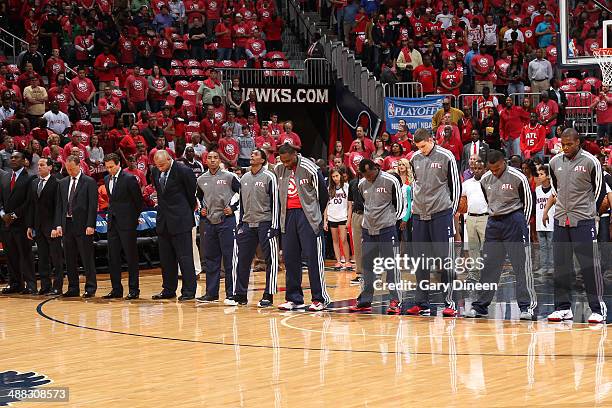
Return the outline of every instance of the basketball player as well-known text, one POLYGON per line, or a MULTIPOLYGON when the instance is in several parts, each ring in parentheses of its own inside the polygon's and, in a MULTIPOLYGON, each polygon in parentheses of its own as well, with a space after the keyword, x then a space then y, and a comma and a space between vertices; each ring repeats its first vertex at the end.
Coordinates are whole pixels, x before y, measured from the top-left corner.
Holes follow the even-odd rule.
MULTIPOLYGON (((417 254, 422 254, 426 257, 435 257, 442 260, 443 265, 448 265, 448 260, 454 260, 454 233, 453 216, 457 210, 461 193, 461 184, 456 161, 452 152, 435 144, 430 130, 421 128, 415 132, 414 141, 418 149, 410 160, 414 176, 413 191, 413 228, 412 237, 417 254)), ((419 266, 416 271, 417 286, 416 295, 416 304, 405 312, 410 315, 430 315, 429 293, 426 287, 430 278, 430 270, 419 266)), ((443 313, 444 317, 454 317, 457 313, 453 292, 454 271, 452 266, 446 271, 446 278, 448 285, 443 313)))
POLYGON ((262 149, 257 148, 251 153, 250 162, 250 171, 244 174, 240 180, 240 200, 239 223, 236 230, 236 241, 238 248, 237 278, 234 290, 234 300, 241 305, 247 304, 247 291, 251 267, 258 243, 261 247, 266 263, 266 287, 262 299, 258 302, 258 307, 270 307, 273 303, 273 296, 276 292, 277 286, 278 262, 278 245, 280 205, 276 175, 267 169, 267 155, 262 149))
POLYGON ((274 168, 278 178, 281 206, 280 221, 282 245, 286 269, 286 302, 278 306, 280 310, 297 310, 305 308, 302 287, 302 257, 307 258, 309 279, 312 297, 312 303, 307 309, 311 311, 319 311, 325 309, 330 300, 326 290, 324 275, 323 219, 322 215, 328 200, 328 192, 321 172, 314 163, 298 154, 296 149, 289 144, 284 144, 279 149, 279 158, 281 162, 274 168))
POLYGON ((232 197, 240 190, 240 182, 235 174, 221 169, 221 158, 217 150, 213 149, 207 155, 208 171, 200 176, 197 181, 199 191, 198 195, 202 202, 200 213, 202 217, 200 221, 204 224, 201 237, 201 244, 204 249, 206 277, 206 294, 196 299, 200 303, 218 302, 219 294, 221 263, 223 257, 225 276, 225 287, 226 297, 224 304, 234 306, 238 304, 233 297, 234 291, 237 256, 235 249, 235 237, 236 219, 234 213, 237 209, 237 204, 231 204, 232 197))
POLYGON ((553 240, 554 286, 555 310, 548 317, 549 321, 573 320, 573 314, 571 308, 571 292, 575 279, 575 275, 573 257, 576 256, 583 278, 591 313, 588 319, 588 323, 602 323, 606 321, 607 308, 603 299, 604 285, 596 236, 595 222, 598 208, 603 199, 602 182, 603 175, 600 163, 594 156, 581 148, 579 134, 575 129, 569 128, 564 130, 561 136, 561 144, 563 152, 558 154, 551 159, 549 164, 552 188, 556 197, 549 199, 542 218, 544 226, 548 221, 548 208, 555 204, 553 240))
MULTIPOLYGON (((364 200, 364 210, 362 230, 363 251, 363 275, 364 283, 356 304, 349 309, 350 312, 371 311, 371 305, 374 292, 374 258, 393 259, 398 252, 399 239, 397 235, 396 222, 402 218, 405 208, 405 197, 398 178, 380 170, 379 166, 369 159, 363 159, 359 165, 359 170, 363 177, 359 183, 359 192, 364 200)), ((399 278, 399 272, 396 264, 391 270, 387 270, 386 282, 395 284, 390 289, 390 301, 387 310, 387 314, 400 314, 401 295, 396 289, 399 278)))
MULTIPOLYGON (((491 150, 488 155, 489 171, 484 174, 480 180, 481 188, 488 205, 488 217, 483 248, 483 264, 480 281, 490 287, 498 284, 504 261, 508 255, 516 276, 516 292, 517 302, 521 311, 520 320, 533 320, 537 300, 533 283, 528 226, 532 211, 533 199, 528 180, 522 172, 507 165, 503 154, 496 150, 491 150)), ((466 312, 465 317, 475 318, 488 316, 487 309, 494 297, 496 289, 480 291, 470 310, 466 312)))

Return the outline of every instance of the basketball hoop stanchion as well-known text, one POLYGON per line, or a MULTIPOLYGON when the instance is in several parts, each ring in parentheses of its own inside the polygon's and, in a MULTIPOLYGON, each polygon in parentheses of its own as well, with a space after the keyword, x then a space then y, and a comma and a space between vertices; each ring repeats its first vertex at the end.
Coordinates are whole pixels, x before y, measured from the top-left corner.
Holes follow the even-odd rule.
POLYGON ((595 50, 594 49, 593 53, 600 67, 602 75, 602 83, 608 86, 612 85, 612 48, 599 48, 595 50))

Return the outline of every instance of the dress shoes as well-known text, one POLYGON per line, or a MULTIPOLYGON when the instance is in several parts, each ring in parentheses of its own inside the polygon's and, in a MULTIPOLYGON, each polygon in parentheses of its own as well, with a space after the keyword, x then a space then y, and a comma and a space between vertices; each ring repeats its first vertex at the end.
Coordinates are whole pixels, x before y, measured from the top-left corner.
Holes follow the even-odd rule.
POLYGON ((125 300, 132 300, 139 299, 139 293, 137 292, 130 292, 125 298, 125 300))
POLYGON ((123 297, 122 293, 113 291, 112 291, 106 295, 102 296, 102 299, 118 299, 123 297))
POLYGON ((4 288, 3 288, 1 292, 3 294, 14 294, 21 293, 23 289, 23 288, 18 287, 14 286, 8 286, 4 288))
POLYGON ((92 298, 95 296, 95 292, 92 292, 86 291, 82 296, 83 299, 92 298))
POLYGON ((38 291, 38 295, 45 296, 43 295, 48 295, 51 290, 50 288, 42 288, 38 291))
POLYGON ((62 295, 61 291, 57 289, 52 289, 46 294, 49 296, 53 296, 62 295))
POLYGON ((30 288, 24 288, 20 293, 20 294, 25 295, 34 295, 38 294, 38 291, 36 289, 30 288))
POLYGON ((70 298, 75 297, 79 297, 80 295, 78 291, 74 290, 68 290, 67 292, 63 293, 62 297, 70 298))
POLYGON ((172 299, 176 297, 176 294, 171 293, 162 291, 158 294, 152 296, 153 301, 154 300, 157 300, 172 299))
POLYGON ((193 295, 182 295, 178 297, 178 301, 182 301, 180 302, 194 300, 195 298, 195 296, 193 295))

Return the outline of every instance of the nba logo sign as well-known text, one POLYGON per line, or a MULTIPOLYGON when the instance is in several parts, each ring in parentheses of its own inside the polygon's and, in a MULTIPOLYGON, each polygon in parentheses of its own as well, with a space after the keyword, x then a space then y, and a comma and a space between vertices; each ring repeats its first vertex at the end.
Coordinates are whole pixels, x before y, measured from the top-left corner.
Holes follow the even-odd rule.
POLYGON ((393 102, 389 102, 388 107, 388 117, 393 118, 391 117, 395 117, 395 109, 394 104, 393 102))

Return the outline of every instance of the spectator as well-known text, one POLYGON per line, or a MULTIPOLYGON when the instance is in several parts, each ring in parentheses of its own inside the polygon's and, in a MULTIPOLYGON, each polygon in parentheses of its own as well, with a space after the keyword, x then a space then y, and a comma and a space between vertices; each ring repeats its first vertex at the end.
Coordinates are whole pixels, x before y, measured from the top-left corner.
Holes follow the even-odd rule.
POLYGON ((170 156, 174 159, 176 158, 175 152, 167 146, 165 137, 162 134, 162 136, 157 137, 155 147, 149 151, 148 158, 149 163, 153 163, 155 154, 156 153, 161 150, 166 150, 170 156))
POLYGON ((9 136, 5 136, 3 141, 4 149, 0 150, 0 158, 3 171, 12 171, 10 163, 10 158, 12 154, 15 150, 14 149, 14 142, 13 137, 9 136))
POLYGON ((208 77, 200 86, 197 92, 196 99, 196 105, 199 105, 200 102, 204 105, 212 104, 212 98, 215 96, 219 96, 223 101, 225 97, 225 91, 222 84, 218 77, 218 73, 217 68, 211 67, 208 72, 208 77))
POLYGON ((530 115, 529 123, 523 127, 520 137, 520 147, 523 154, 523 158, 528 159, 535 157, 543 159, 545 141, 547 132, 545 127, 538 123, 538 116, 534 111, 530 115))
POLYGON ((450 98, 444 98, 442 102, 443 108, 439 110, 433 115, 432 120, 432 130, 435 132, 438 128, 446 114, 450 114, 450 123, 456 125, 460 122, 464 115, 462 111, 451 106, 450 98))
POLYGON ((528 68, 528 76, 531 83, 531 92, 536 93, 540 93, 549 89, 550 85, 550 81, 553 77, 553 71, 551 63, 543 58, 544 54, 544 50, 540 48, 536 50, 536 58, 529 63, 528 68))
POLYGON ((242 133, 237 139, 239 147, 239 153, 237 163, 240 167, 249 167, 251 154, 256 147, 255 140, 251 134, 249 125, 242 126, 242 133))
POLYGON ((384 62, 380 76, 380 81, 384 84, 389 84, 393 85, 398 82, 400 82, 400 79, 397 74, 393 66, 393 60, 389 58, 384 62))
POLYGON ((112 84, 115 80, 115 73, 118 62, 115 56, 111 52, 109 46, 104 46, 103 51, 100 55, 98 55, 94 63, 94 69, 99 82, 98 84, 100 91, 104 91, 107 87, 112 86, 112 84))
POLYGON ((232 110, 229 110, 227 116, 227 120, 222 126, 222 135, 226 135, 228 130, 231 130, 232 137, 237 138, 242 134, 242 125, 236 121, 236 111, 232 110))
POLYGON ((99 146, 99 141, 98 136, 94 134, 90 137, 89 144, 86 148, 87 154, 89 158, 89 161, 94 171, 91 173, 95 174, 104 173, 104 163, 103 161, 105 152, 104 152, 103 148, 99 146))
POLYGON ((183 158, 177 159, 188 167, 193 171, 197 179, 200 175, 204 173, 204 168, 202 164, 196 159, 196 155, 193 146, 186 146, 183 158))
POLYGON ((199 61, 204 60, 206 56, 204 48, 206 37, 205 29, 202 24, 202 20, 197 17, 193 19, 193 24, 189 31, 189 43, 191 50, 191 57, 199 61))
POLYGON ((359 0, 348 0, 347 3, 348 3, 343 9, 342 25, 343 31, 343 35, 342 37, 347 45, 352 43, 351 34, 356 23, 356 17, 359 10, 359 0))
POLYGON ((382 168, 385 172, 393 169, 397 169, 400 160, 405 157, 404 150, 402 146, 397 142, 392 142, 390 150, 390 154, 384 158, 382 168))
POLYGON ((75 153, 74 149, 78 149, 77 156, 82 160, 88 159, 88 154, 86 146, 81 142, 81 132, 77 131, 73 131, 71 135, 71 141, 64 146, 62 156, 64 162, 68 156, 75 153))
POLYGON ((246 58, 245 50, 246 44, 248 37, 247 30, 242 18, 242 14, 239 13, 234 16, 234 24, 232 28, 232 33, 235 47, 234 50, 234 60, 242 60, 246 58))
POLYGON ((203 156, 206 151, 206 147, 201 143, 200 135, 201 134, 197 132, 193 132, 191 135, 191 139, 189 144, 186 145, 189 146, 193 147, 195 153, 197 158, 202 162, 204 162, 203 157, 203 156))
POLYGON ((87 120, 90 118, 92 109, 92 100, 96 92, 96 89, 92 81, 88 78, 86 78, 86 70, 84 66, 78 67, 78 76, 72 79, 71 82, 72 97, 77 109, 77 118, 87 120))
POLYGON ((474 56, 471 61, 471 68, 474 74, 474 93, 478 94, 483 92, 483 87, 493 88, 493 76, 495 63, 490 50, 486 50, 484 54, 479 54, 474 56))
POLYGON ((157 32, 161 32, 165 29, 170 27, 173 25, 174 21, 173 17, 169 13, 169 9, 167 5, 163 4, 160 9, 160 13, 156 14, 154 19, 152 23, 153 26, 157 32))
MULTIPOLYGON (((268 52, 275 51, 282 51, 282 34, 284 27, 284 23, 283 19, 279 16, 277 12, 273 12, 269 20, 266 21, 263 26, 263 30, 265 34, 266 42, 266 48, 268 52)), ((376 2, 379 0, 370 0, 371 4, 376 2)), ((312 58, 321 58, 325 56, 315 57, 308 55, 312 58)))
POLYGON ((170 90, 170 86, 166 78, 161 73, 160 67, 154 64, 151 75, 147 78, 148 86, 148 98, 151 111, 155 113, 161 111, 166 102, 166 98, 170 90))
POLYGON ((266 46, 265 42, 261 39, 261 35, 258 29, 254 28, 252 32, 252 36, 248 39, 246 43, 245 50, 247 56, 248 62, 248 66, 252 68, 261 68, 261 62, 267 53, 266 46))
POLYGON ((541 92, 540 103, 536 107, 536 112, 538 116, 539 123, 545 127, 548 134, 554 135, 555 131, 554 128, 556 124, 559 111, 558 104, 549 97, 549 92, 546 90, 541 92))
POLYGON ((182 0, 170 0, 168 4, 170 16, 174 19, 174 26, 178 27, 178 30, 181 35, 183 34, 183 27, 186 22, 186 11, 184 3, 182 0))
MULTIPOLYGON (((17 82, 21 92, 28 86, 31 85, 32 78, 38 78, 40 84, 42 81, 42 77, 35 71, 31 62, 26 62, 25 67, 23 71, 17 79, 17 82)), ((19 98, 21 100, 21 94, 19 98)))
POLYGON ((286 121, 283 126, 284 132, 279 135, 278 140, 278 147, 283 144, 289 144, 295 149, 299 151, 302 147, 301 140, 298 134, 293 131, 293 121, 286 121))
POLYGON ((423 64, 422 58, 420 52, 414 48, 414 42, 411 38, 407 40, 402 40, 402 48, 400 51, 396 61, 396 65, 400 72, 402 76, 403 81, 407 82, 412 81, 413 77, 413 70, 417 67, 423 64))
POLYGON ((232 79, 232 84, 231 88, 227 91, 227 101, 230 109, 240 110, 243 102, 243 96, 244 90, 240 86, 240 79, 238 75, 235 75, 232 79))
POLYGON ((517 19, 513 19, 509 21, 509 28, 505 31, 503 39, 506 42, 510 42, 512 38, 511 34, 515 32, 518 35, 517 40, 522 43, 526 42, 525 41, 522 31, 518 28, 518 23, 517 19))
POLYGON ((99 99, 98 104, 98 110, 100 115, 100 119, 101 123, 105 125, 109 128, 114 128, 117 122, 117 118, 118 114, 121 110, 121 102, 119 98, 112 94, 113 88, 109 86, 104 89, 104 95, 99 99))
POLYGON ((126 78, 126 92, 128 104, 128 108, 133 112, 138 112, 146 109, 147 105, 148 89, 149 91, 148 82, 144 76, 144 69, 137 64, 134 68, 134 73, 126 78))
POLYGON ((498 47, 498 26, 494 22, 494 18, 492 14, 488 14, 486 18, 486 22, 483 26, 483 30, 484 36, 483 41, 483 45, 487 47, 498 47))
POLYGON ((509 156, 516 154, 520 154, 520 136, 522 129, 528 122, 530 117, 529 112, 521 107, 514 105, 512 97, 507 97, 505 101, 505 105, 500 112, 500 136, 506 146, 506 155, 509 156))
MULTIPOLYGON (((592 103, 589 108, 594 109, 594 113, 597 117, 597 135, 598 139, 603 140, 606 138, 612 138, 612 96, 607 85, 603 85, 599 94, 592 103)), ((0 115, 1 113, 1 107, 0 109, 0 115)))
MULTIPOLYGON (((352 142, 350 148, 349 146, 349 151, 354 151, 354 148, 358 140, 360 142, 362 149, 366 154, 367 158, 370 158, 375 149, 374 144, 370 138, 366 136, 365 129, 361 126, 356 127, 356 139, 352 142)), ((357 166, 355 169, 359 168, 357 166)))
POLYGON ((24 99, 27 105, 27 112, 28 118, 32 124, 36 124, 38 120, 45 112, 45 105, 48 99, 48 95, 46 89, 39 85, 39 79, 35 77, 31 79, 31 85, 24 89, 24 99))
MULTIPOLYGON (((158 126, 158 120, 155 115, 151 115, 147 121, 147 126, 142 132, 142 136, 148 147, 152 149, 157 145, 157 140, 164 137, 163 130, 162 128, 158 126)), ((151 164, 153 162, 150 160, 151 164)))
POLYGON ((485 141, 489 145, 490 149, 497 150, 501 150, 501 141, 499 131, 499 115, 497 109, 486 109, 487 114, 485 118, 479 121, 479 126, 481 139, 485 141))
POLYGON ((59 109, 62 112, 67 114, 69 111, 70 102, 72 101, 72 92, 70 87, 66 81, 65 74, 60 72, 57 76, 55 86, 49 89, 48 95, 48 99, 49 103, 54 102, 54 101, 58 103, 59 109))
POLYGON ((44 73, 45 63, 43 54, 38 50, 38 42, 33 42, 28 45, 28 49, 20 53, 17 57, 16 63, 20 70, 24 72, 26 63, 31 63, 33 69, 37 74, 41 75, 44 73))
POLYGON ((13 117, 15 112, 15 110, 11 107, 12 103, 12 101, 9 95, 3 95, 2 98, 2 106, 0 106, 0 128, 3 128, 3 122, 9 118, 13 117))
POLYGON ((315 33, 313 39, 313 43, 309 45, 308 49, 306 54, 308 58, 324 58, 325 56, 325 51, 323 46, 321 43, 321 34, 319 33, 315 33))
POLYGON ((48 128, 59 135, 63 135, 70 131, 71 125, 68 115, 63 112, 59 111, 59 105, 57 101, 50 102, 50 110, 45 113, 43 117, 46 121, 48 128))
MULTIPOLYGON (((557 118, 556 122, 559 124, 563 124, 565 121, 565 109, 568 104, 568 100, 565 91, 560 88, 560 81, 554 77, 551 81, 551 86, 548 92, 550 99, 557 103, 559 112, 557 118)), ((581 106, 583 103, 581 101, 581 106)))
POLYGON ((441 23, 441 29, 445 30, 451 26, 453 18, 453 14, 449 12, 449 9, 447 4, 446 3, 442 6, 442 10, 435 18, 436 21, 441 23))
POLYGON ((553 20, 553 16, 546 13, 544 21, 540 22, 537 26, 535 30, 535 35, 537 39, 539 48, 546 48, 552 44, 553 35, 555 35, 557 31, 557 27, 553 20))
POLYGON ((481 120, 486 116, 488 110, 497 109, 499 102, 495 95, 491 95, 489 86, 482 87, 482 95, 476 99, 476 107, 478 115, 481 120))
POLYGON ((485 142, 480 140, 480 135, 477 129, 473 129, 471 132, 471 141, 463 146, 463 149, 461 157, 461 163, 460 170, 465 174, 466 171, 471 170, 471 166, 474 161, 473 159, 475 156, 476 160, 486 161, 488 155, 489 149, 490 151, 488 144, 485 142))
MULTIPOLYGON (((508 87, 507 91, 508 95, 517 94, 524 94, 524 82, 523 84, 524 75, 523 64, 521 55, 512 55, 510 65, 507 70, 508 82, 508 87)), ((521 103, 523 96, 519 95, 518 103, 521 103)))
POLYGON ((56 86, 56 82, 57 76, 61 73, 65 73, 65 63, 60 57, 60 50, 56 48, 52 49, 52 54, 47 60, 45 67, 45 73, 48 79, 49 88, 56 86))
POLYGON ((232 57, 232 48, 233 48, 231 20, 229 16, 224 16, 223 20, 219 22, 215 28, 215 35, 217 42, 217 61, 230 60, 232 57))
POLYGON ((437 133, 442 135, 437 137, 436 143, 442 147, 452 152, 456 161, 459 167, 463 146, 461 142, 458 129, 455 125, 445 124, 440 126, 438 130, 443 129, 443 131, 437 133))
POLYGON ((219 138, 219 147, 218 151, 220 155, 221 159, 226 165, 231 167, 236 166, 240 148, 233 134, 233 130, 229 127, 224 129, 223 137, 219 138))
POLYGON ((461 87, 463 84, 463 76, 462 72, 456 69, 455 61, 448 61, 446 69, 441 72, 440 79, 440 85, 439 92, 445 94, 451 94, 455 96, 459 96, 461 87))

